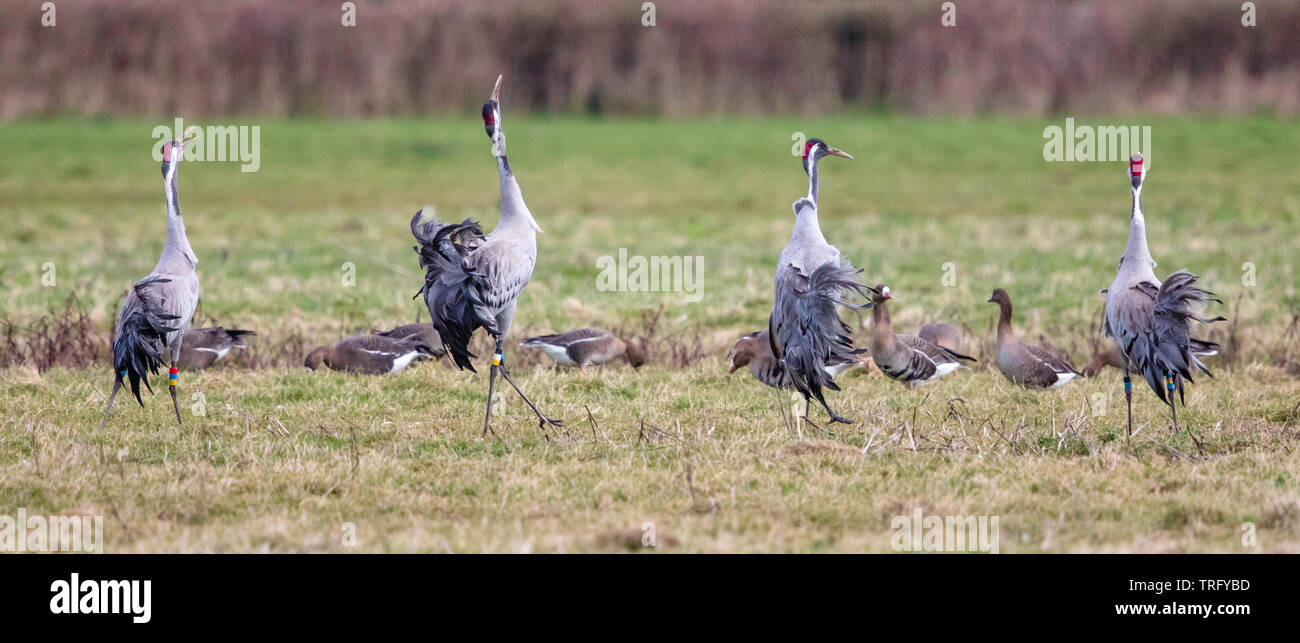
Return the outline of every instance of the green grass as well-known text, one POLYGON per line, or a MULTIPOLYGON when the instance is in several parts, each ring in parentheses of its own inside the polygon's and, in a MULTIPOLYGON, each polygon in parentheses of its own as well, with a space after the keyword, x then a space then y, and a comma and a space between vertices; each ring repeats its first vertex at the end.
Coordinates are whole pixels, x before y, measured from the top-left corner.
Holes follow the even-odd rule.
MULTIPOLYGON (((338 537, 345 522, 357 525, 358 551, 597 551, 635 548, 642 524, 651 521, 668 551, 889 551, 891 518, 921 506, 928 515, 999 515, 1002 551, 1241 551, 1241 524, 1255 522, 1262 551, 1300 551, 1296 443, 1300 385, 1278 365, 1295 351, 1287 328, 1296 307, 1295 234, 1300 217, 1300 178, 1293 170, 1300 129, 1283 119, 1079 118, 1079 122, 1151 123, 1155 144, 1145 202, 1158 274, 1189 267, 1230 304, 1215 310, 1238 316, 1236 368, 1212 361, 1220 377, 1195 384, 1179 417, 1195 433, 1172 434, 1158 401, 1140 388, 1135 399, 1138 436, 1125 440, 1122 391, 1115 373, 1048 394, 1020 391, 981 366, 912 393, 872 371, 848 376, 831 403, 863 422, 828 434, 804 426, 804 439, 792 438, 777 408, 791 401, 740 373, 728 377, 721 358, 736 336, 765 324, 776 256, 789 237, 792 201, 807 189, 789 140, 795 130, 823 138, 858 158, 823 163, 822 224, 827 236, 875 282, 892 286, 894 325, 907 333, 936 318, 968 326, 974 352, 988 355, 995 286, 1011 292, 1022 337, 1046 337, 1081 363, 1098 337, 1095 324, 1127 232, 1129 197, 1121 163, 1043 163, 1043 120, 924 120, 860 115, 838 119, 596 120, 506 116, 510 155, 530 207, 544 229, 534 279, 519 304, 517 334, 587 325, 634 326, 644 310, 664 306, 660 332, 671 338, 699 338, 708 357, 685 369, 662 363, 588 373, 540 369, 514 349, 520 385, 569 427, 544 441, 518 399, 508 397, 497 441, 478 437, 487 378, 426 365, 395 377, 365 378, 284 367, 252 371, 231 367, 182 376, 182 395, 203 394, 204 413, 175 428, 166 394, 147 399, 144 411, 122 399, 104 433, 94 431, 111 378, 106 364, 95 370, 0 370, 0 512, 106 514, 109 551, 350 551, 338 537), (704 297, 596 291, 596 259, 622 247, 633 255, 702 255, 704 297), (1255 264, 1256 286, 1242 285, 1244 262, 1255 264), (951 261, 957 285, 941 281, 951 261)), ((203 283, 202 313, 225 323, 259 330, 259 351, 300 335, 314 345, 357 330, 415 319, 419 278, 406 223, 420 205, 434 205, 445 219, 473 216, 492 226, 498 213, 495 171, 478 119, 349 122, 261 121, 261 171, 241 174, 236 163, 181 166, 180 198, 203 283), (356 264, 356 286, 341 285, 341 265, 356 264)), ((0 290, 0 316, 26 325, 74 294, 105 333, 125 288, 152 269, 163 241, 162 189, 148 122, 52 120, 0 125, 0 290), (40 282, 47 261, 57 270, 54 288, 40 282)), ((1224 324, 1207 336, 1226 341, 1224 324)))

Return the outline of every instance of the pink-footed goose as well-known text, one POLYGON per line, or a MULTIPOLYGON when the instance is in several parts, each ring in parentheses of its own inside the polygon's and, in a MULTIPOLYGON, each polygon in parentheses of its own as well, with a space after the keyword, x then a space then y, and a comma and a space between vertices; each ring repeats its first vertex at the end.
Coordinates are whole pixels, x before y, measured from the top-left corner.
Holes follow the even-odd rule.
MULTIPOLYGON (((793 388, 780 363, 772 352, 768 332, 764 330, 750 333, 740 338, 729 352, 726 358, 729 366, 729 373, 733 373, 740 368, 747 366, 751 374, 762 383, 777 389, 789 389, 793 388)), ((831 378, 837 377, 844 371, 862 364, 855 353, 849 357, 832 358, 836 361, 827 364, 823 367, 831 378)))
POLYGON ((961 360, 975 362, 975 359, 916 336, 894 333, 888 310, 887 300, 892 299, 892 293, 888 286, 880 285, 873 291, 873 324, 870 341, 872 359, 885 375, 910 387, 947 375, 961 367, 961 360))
POLYGON ((918 333, 920 338, 931 342, 942 347, 958 353, 961 349, 961 333, 959 329, 949 323, 931 323, 922 327, 918 333))
POLYGON ((818 220, 819 175, 818 162, 827 155, 852 159, 849 155, 814 137, 806 142, 803 157, 803 167, 809 178, 808 195, 794 202, 795 223, 790 241, 781 253, 774 279, 775 301, 769 319, 769 341, 771 350, 781 364, 792 385, 804 398, 806 420, 810 399, 816 399, 825 409, 832 422, 852 423, 834 412, 825 401, 823 390, 840 390, 824 367, 827 363, 850 359, 857 352, 852 344, 851 331, 839 316, 838 306, 864 308, 845 301, 844 295, 865 294, 868 288, 855 280, 858 272, 822 234, 818 220))
POLYGON ((166 241, 157 265, 150 274, 135 284, 124 300, 118 316, 112 344, 115 380, 99 428, 104 428, 117 393, 127 379, 138 403, 143 406, 139 386, 142 381, 152 394, 147 375, 156 373, 165 360, 169 365, 169 388, 178 424, 182 424, 177 394, 179 363, 184 333, 193 316, 200 294, 199 280, 195 268, 198 261, 188 241, 178 202, 177 189, 177 170, 190 139, 186 141, 173 140, 163 145, 161 171, 163 176, 167 215, 166 241))
POLYGON ((440 358, 447 353, 440 336, 431 323, 414 323, 396 327, 388 331, 372 330, 371 334, 397 339, 415 338, 430 349, 432 355, 436 358, 440 358))
POLYGON ((209 327, 207 328, 190 328, 185 331, 179 358, 179 368, 200 371, 205 370, 217 361, 223 358, 233 349, 244 349, 248 346, 243 342, 243 337, 256 335, 255 331, 238 329, 228 329, 221 327, 209 327))
POLYGON ((1170 406, 1174 430, 1178 430, 1174 392, 1183 400, 1184 381, 1191 382, 1193 366, 1212 377, 1211 373, 1192 351, 1190 333, 1192 320, 1208 323, 1225 319, 1200 317, 1199 313, 1209 301, 1219 301, 1211 292, 1198 286, 1195 275, 1183 269, 1172 274, 1162 283, 1152 270, 1156 265, 1149 252, 1141 194, 1146 174, 1142 155, 1133 155, 1128 172, 1133 196, 1128 243, 1119 263, 1115 279, 1107 290, 1105 335, 1113 338, 1125 362, 1124 386, 1128 410, 1128 434, 1132 433, 1132 387, 1130 371, 1137 370, 1160 399, 1170 406))
POLYGON ((346 337, 333 346, 316 348, 306 356, 304 364, 309 370, 318 370, 322 364, 336 371, 372 375, 397 373, 413 362, 433 358, 435 349, 424 342, 418 334, 399 338, 367 333, 346 337))
POLYGON ((504 339, 513 320, 518 298, 531 278, 537 255, 536 233, 542 231, 527 207, 506 154, 506 143, 502 128, 499 94, 502 78, 498 77, 490 98, 481 109, 485 131, 491 140, 498 167, 501 205, 501 218, 496 228, 485 236, 477 223, 469 219, 457 224, 436 221, 420 222, 424 211, 417 212, 410 225, 421 267, 426 270, 425 282, 416 296, 423 295, 433 324, 457 367, 474 371, 468 346, 472 335, 480 327, 493 337, 495 347, 491 362, 483 435, 490 431, 495 380, 498 371, 537 416, 540 428, 545 429, 547 425, 562 426, 562 421, 546 417, 514 381, 505 362, 504 339))
POLYGON ((1080 376, 1079 372, 1065 360, 1036 345, 1021 342, 1012 331, 1012 305, 1009 295, 1003 288, 994 290, 988 302, 997 304, 1001 310, 997 330, 997 350, 995 363, 999 371, 1009 380, 1026 388, 1040 389, 1057 388, 1080 376))
POLYGON ((638 368, 645 363, 645 356, 638 346, 624 341, 608 331, 597 328, 582 328, 561 333, 531 337, 526 339, 520 346, 538 349, 559 365, 582 367, 604 364, 623 357, 632 368, 638 368))

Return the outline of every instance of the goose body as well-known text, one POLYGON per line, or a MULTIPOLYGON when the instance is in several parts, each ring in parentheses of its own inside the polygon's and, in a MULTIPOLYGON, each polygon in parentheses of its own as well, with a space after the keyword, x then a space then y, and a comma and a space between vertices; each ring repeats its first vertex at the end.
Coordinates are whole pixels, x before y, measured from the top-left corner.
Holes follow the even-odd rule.
POLYGON ((582 328, 561 333, 531 337, 526 339, 520 346, 538 349, 559 365, 581 367, 604 364, 623 357, 635 368, 644 364, 644 357, 640 350, 630 345, 608 331, 597 328, 582 328))
POLYGON ((922 327, 918 333, 919 337, 947 349, 957 352, 961 350, 961 334, 958 328, 948 323, 932 323, 922 327))
POLYGON ((254 331, 237 329, 226 329, 222 327, 210 327, 206 328, 188 328, 185 332, 179 358, 180 367, 189 370, 203 370, 224 357, 233 349, 243 349, 247 347, 242 337, 256 335, 254 331))
POLYGON ((346 337, 331 347, 319 347, 307 355, 304 365, 310 370, 317 370, 322 364, 333 370, 351 373, 376 375, 397 373, 409 366, 413 361, 431 358, 435 350, 415 336, 402 338, 387 337, 382 335, 366 333, 346 337))
POLYGON ((945 376, 962 367, 962 360, 976 362, 974 358, 959 353, 917 336, 894 333, 886 302, 893 297, 888 286, 881 285, 876 288, 873 297, 873 322, 870 341, 872 359, 885 375, 911 387, 945 376))
POLYGON ((997 329, 997 349, 995 364, 1000 372, 1010 381, 1026 388, 1039 389, 1058 388, 1082 375, 1065 360, 1053 354, 1040 346, 1022 342, 1015 335, 1012 328, 1012 304, 1006 291, 999 287, 988 301, 1000 305, 1000 317, 997 329))
POLYGON ((372 330, 371 334, 397 339, 403 339, 414 338, 430 349, 430 354, 439 358, 447 353, 439 334, 431 323, 415 323, 399 326, 388 331, 372 330))

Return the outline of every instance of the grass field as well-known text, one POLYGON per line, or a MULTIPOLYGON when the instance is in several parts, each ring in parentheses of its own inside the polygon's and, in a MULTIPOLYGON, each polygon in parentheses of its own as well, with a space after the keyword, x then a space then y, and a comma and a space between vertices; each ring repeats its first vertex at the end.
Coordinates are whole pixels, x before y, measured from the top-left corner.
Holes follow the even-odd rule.
MULTIPOLYGON (((789 206, 807 184, 790 150, 792 132, 818 136, 858 157, 823 162, 822 225, 828 237, 875 282, 891 285, 895 328, 907 333, 934 319, 965 325, 974 353, 989 356, 996 308, 984 302, 996 286, 1011 292, 1022 338, 1045 337, 1081 365, 1098 342, 1101 305, 1126 239, 1129 198, 1123 163, 1044 163, 1041 120, 912 120, 864 114, 831 119, 591 120, 507 115, 510 155, 530 208, 544 229, 534 278, 521 300, 514 335, 594 325, 637 331, 645 311, 658 311, 659 360, 635 372, 623 364, 592 372, 553 371, 517 349, 507 355, 529 395, 568 426, 545 439, 516 397, 496 423, 499 440, 479 438, 487 378, 427 364, 384 379, 303 370, 299 350, 368 328, 412 321, 422 311, 411 296, 421 284, 406 224, 422 204, 449 218, 497 219, 496 173, 478 119, 261 122, 260 172, 242 174, 234 162, 181 165, 180 199, 203 284, 202 318, 259 331, 252 354, 202 374, 182 373, 182 395, 202 394, 202 416, 192 407, 178 430, 166 394, 146 398, 144 410, 121 398, 105 432, 95 431, 112 378, 106 360, 89 370, 12 364, 0 373, 0 514, 105 514, 107 551, 639 551, 643 524, 653 523, 662 552, 890 551, 891 519, 921 507, 926 515, 998 515, 1000 551, 1300 551, 1300 385, 1283 364, 1296 359, 1296 233, 1300 219, 1300 176, 1293 171, 1300 131, 1286 119, 1090 119, 1151 124, 1155 143, 1144 198, 1158 274, 1189 267, 1228 304, 1213 309, 1234 319, 1202 334, 1225 344, 1225 355, 1210 362, 1219 378, 1196 381, 1179 416, 1189 431, 1171 433, 1165 408, 1143 387, 1135 395, 1136 436, 1125 439, 1122 389, 1116 372, 1047 394, 1017 390, 984 364, 912 392, 868 368, 845 377, 831 404, 860 423, 828 433, 806 426, 794 437, 782 417, 792 400, 723 365, 723 356, 738 334, 762 328, 771 302, 771 274, 794 221, 789 206), (684 295, 596 291, 597 257, 631 254, 702 256, 703 302, 690 304, 684 295), (1242 548, 1243 522, 1255 525, 1258 547, 1242 548), (355 264, 355 286, 343 285, 343 263, 355 264), (355 526, 355 548, 344 544, 344 523, 355 526)), ((1 313, 20 333, 74 295, 105 341, 120 297, 157 261, 165 226, 159 166, 150 158, 152 122, 53 120, 0 125, 1 313)))

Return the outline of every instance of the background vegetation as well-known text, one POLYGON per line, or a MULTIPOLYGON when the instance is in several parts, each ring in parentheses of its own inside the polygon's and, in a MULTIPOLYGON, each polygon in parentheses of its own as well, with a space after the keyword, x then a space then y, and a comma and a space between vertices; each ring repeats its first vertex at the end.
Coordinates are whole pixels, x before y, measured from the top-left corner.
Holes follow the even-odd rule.
POLYGON ((496 0, 363 0, 356 2, 356 27, 343 27, 341 1, 97 0, 57 3, 57 26, 42 27, 40 2, 0 0, 0 118, 28 115, 206 116, 377 116, 475 112, 483 100, 483 81, 505 71, 513 109, 596 114, 822 114, 853 105, 916 114, 1046 114, 1144 111, 1164 113, 1296 113, 1300 106, 1300 49, 1293 44, 1300 27, 1300 3, 1280 0, 1258 0, 1255 27, 1243 27, 1241 2, 1214 0, 964 0, 957 3, 957 28, 940 25, 940 2, 908 0, 786 2, 781 0, 656 0, 654 27, 642 26, 642 0, 496 0))

